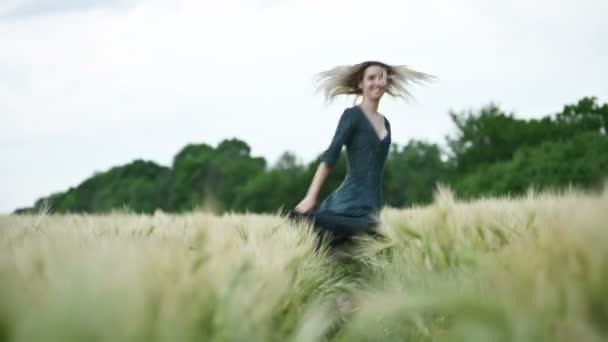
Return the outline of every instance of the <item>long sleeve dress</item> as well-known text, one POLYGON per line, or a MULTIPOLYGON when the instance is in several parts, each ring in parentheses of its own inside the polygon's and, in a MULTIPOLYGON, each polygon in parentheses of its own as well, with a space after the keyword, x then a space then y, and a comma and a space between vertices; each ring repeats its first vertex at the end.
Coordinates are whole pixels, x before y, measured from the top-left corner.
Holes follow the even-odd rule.
POLYGON ((329 147, 322 153, 322 159, 329 167, 333 167, 339 158, 343 146, 346 145, 347 173, 341 184, 322 201, 318 209, 303 214, 297 212, 292 209, 289 214, 290 218, 305 218, 312 221, 316 230, 323 232, 330 232, 336 240, 344 240, 353 235, 364 232, 369 232, 371 228, 380 223, 379 216, 382 199, 382 177, 391 142, 391 133, 390 122, 384 116, 384 121, 387 133, 383 137, 379 136, 371 122, 359 106, 356 105, 345 109, 339 120, 329 147))

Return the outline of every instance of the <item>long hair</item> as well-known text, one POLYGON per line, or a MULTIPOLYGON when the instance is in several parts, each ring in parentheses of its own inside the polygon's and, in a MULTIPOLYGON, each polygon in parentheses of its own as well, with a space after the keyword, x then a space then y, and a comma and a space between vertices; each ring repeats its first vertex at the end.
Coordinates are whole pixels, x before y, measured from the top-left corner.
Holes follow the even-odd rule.
POLYGON ((360 81, 363 79, 365 71, 369 66, 380 66, 383 70, 383 78, 386 83, 386 93, 394 97, 399 97, 407 101, 411 101, 414 99, 408 88, 411 83, 423 84, 421 83, 436 80, 435 76, 415 70, 406 65, 389 65, 379 61, 366 61, 358 64, 337 66, 333 68, 319 73, 315 75, 315 81, 317 85, 316 93, 323 91, 326 102, 329 102, 339 95, 356 95, 354 101, 356 102, 358 96, 362 95, 362 91, 358 86, 360 81))

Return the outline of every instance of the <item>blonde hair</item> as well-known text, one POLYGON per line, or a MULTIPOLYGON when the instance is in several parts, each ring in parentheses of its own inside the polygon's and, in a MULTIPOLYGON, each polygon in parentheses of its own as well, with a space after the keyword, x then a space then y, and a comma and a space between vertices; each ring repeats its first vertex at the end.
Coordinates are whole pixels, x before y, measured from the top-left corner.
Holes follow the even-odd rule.
POLYGON ((362 95, 362 91, 358 86, 364 75, 366 69, 371 66, 378 66, 382 67, 383 71, 382 77, 386 86, 386 91, 389 95, 402 98, 407 101, 413 100, 413 95, 408 91, 409 84, 413 82, 420 84, 424 82, 435 80, 435 76, 415 70, 406 65, 390 65, 377 61, 366 61, 358 64, 338 66, 315 75, 315 81, 317 84, 316 92, 323 91, 326 102, 329 102, 339 95, 356 95, 355 102, 358 96, 362 95))

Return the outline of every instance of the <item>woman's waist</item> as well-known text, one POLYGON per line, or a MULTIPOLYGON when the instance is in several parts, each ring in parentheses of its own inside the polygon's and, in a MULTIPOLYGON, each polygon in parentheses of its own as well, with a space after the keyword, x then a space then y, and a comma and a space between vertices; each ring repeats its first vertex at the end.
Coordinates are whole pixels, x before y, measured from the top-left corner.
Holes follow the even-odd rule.
POLYGON ((350 175, 347 174, 339 186, 339 188, 348 189, 351 191, 358 193, 366 193, 370 194, 379 193, 381 190, 381 180, 374 177, 370 177, 350 175))

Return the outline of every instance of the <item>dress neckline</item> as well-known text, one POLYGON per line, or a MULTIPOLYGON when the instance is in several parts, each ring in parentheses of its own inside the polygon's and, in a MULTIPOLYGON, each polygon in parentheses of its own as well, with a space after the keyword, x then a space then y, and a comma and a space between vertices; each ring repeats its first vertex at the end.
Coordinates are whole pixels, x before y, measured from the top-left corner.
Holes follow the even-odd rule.
POLYGON ((354 105, 358 110, 364 117, 371 129, 373 130, 378 141, 382 141, 386 139, 390 134, 390 132, 388 128, 387 120, 385 116, 381 114, 383 118, 384 124, 384 129, 387 133, 383 136, 385 137, 380 138, 378 133, 375 128, 373 124, 367 116, 363 109, 358 105, 354 105))

